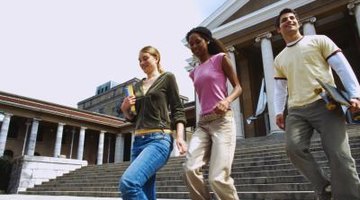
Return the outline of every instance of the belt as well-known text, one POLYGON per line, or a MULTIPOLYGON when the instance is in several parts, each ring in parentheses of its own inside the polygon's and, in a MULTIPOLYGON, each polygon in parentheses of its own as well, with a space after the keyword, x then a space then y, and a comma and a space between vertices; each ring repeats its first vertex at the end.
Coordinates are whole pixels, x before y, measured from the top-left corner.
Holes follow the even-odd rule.
POLYGON ((201 115, 199 121, 206 122, 215 120, 221 118, 225 116, 229 116, 232 115, 232 111, 230 110, 226 111, 228 112, 222 114, 212 113, 207 114, 203 115, 201 115))
POLYGON ((143 134, 158 132, 171 134, 173 132, 169 129, 137 129, 139 130, 135 130, 135 135, 145 135, 143 134))

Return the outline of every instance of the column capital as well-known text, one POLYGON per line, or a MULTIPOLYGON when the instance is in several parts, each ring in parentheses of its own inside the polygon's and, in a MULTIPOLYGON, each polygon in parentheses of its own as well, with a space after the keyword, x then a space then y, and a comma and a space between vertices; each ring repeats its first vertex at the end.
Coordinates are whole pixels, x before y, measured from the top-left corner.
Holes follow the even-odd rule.
POLYGON ((88 127, 81 126, 81 130, 86 130, 87 128, 88 127))
POLYGON ((65 126, 66 124, 67 123, 59 122, 58 121, 58 125, 61 126, 65 126))
POLYGON ((5 112, 4 114, 3 112, 4 116, 9 116, 10 117, 14 115, 11 113, 5 112))
POLYGON ((258 42, 259 42, 263 39, 270 39, 272 36, 271 32, 266 32, 261 34, 257 36, 256 35, 255 41, 258 42))
POLYGON ((231 53, 235 53, 236 51, 235 47, 233 46, 229 46, 231 47, 227 47, 227 51, 231 53))
POLYGON ((301 22, 302 24, 307 23, 309 23, 314 24, 316 21, 317 20, 316 17, 312 17, 314 16, 306 18, 305 18, 301 20, 301 22))
POLYGON ((198 57, 197 59, 194 55, 190 58, 186 59, 186 61, 189 65, 184 68, 188 71, 188 72, 192 70, 194 68, 200 63, 198 59, 198 57))
POLYGON ((360 0, 354 0, 350 1, 347 5, 348 10, 349 8, 349 13, 350 15, 354 15, 354 13, 355 7, 359 5, 360 4, 360 0))
POLYGON ((33 121, 38 121, 38 122, 42 120, 39 118, 33 118, 33 121))
POLYGON ((12 117, 14 115, 10 113, 4 113, 6 112, 2 113, 0 111, 0 122, 3 122, 5 119, 6 117, 8 119, 12 117))

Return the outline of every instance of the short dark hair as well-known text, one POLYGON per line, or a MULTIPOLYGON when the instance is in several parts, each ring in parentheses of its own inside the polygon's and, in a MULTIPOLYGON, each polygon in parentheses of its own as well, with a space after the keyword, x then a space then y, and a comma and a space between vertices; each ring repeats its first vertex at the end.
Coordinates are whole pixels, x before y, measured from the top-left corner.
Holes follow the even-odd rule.
POLYGON ((276 18, 275 25, 276 28, 279 28, 280 26, 280 19, 283 14, 289 13, 293 13, 298 21, 299 19, 297 12, 293 9, 289 8, 284 8, 286 9, 281 10, 279 14, 276 18))

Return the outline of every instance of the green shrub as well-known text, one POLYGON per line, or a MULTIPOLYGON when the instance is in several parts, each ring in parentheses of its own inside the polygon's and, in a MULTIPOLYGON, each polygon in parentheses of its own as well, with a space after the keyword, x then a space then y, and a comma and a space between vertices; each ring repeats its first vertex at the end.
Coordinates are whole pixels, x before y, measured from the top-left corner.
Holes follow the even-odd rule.
POLYGON ((2 156, 4 157, 0 157, 0 190, 6 191, 8 187, 10 179, 11 171, 11 166, 12 168, 11 160, 6 156, 2 156))

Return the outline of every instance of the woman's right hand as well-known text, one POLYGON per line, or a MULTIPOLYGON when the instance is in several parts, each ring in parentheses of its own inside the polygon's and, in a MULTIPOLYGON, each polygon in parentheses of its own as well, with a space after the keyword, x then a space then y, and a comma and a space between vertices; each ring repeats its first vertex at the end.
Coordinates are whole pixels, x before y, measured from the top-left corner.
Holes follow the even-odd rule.
POLYGON ((278 127, 284 130, 285 128, 285 122, 284 115, 283 114, 279 114, 277 115, 276 116, 276 123, 278 127))
POLYGON ((131 106, 135 105, 136 99, 137 98, 133 95, 127 97, 125 97, 121 105, 121 109, 123 113, 126 113, 130 110, 131 106))

